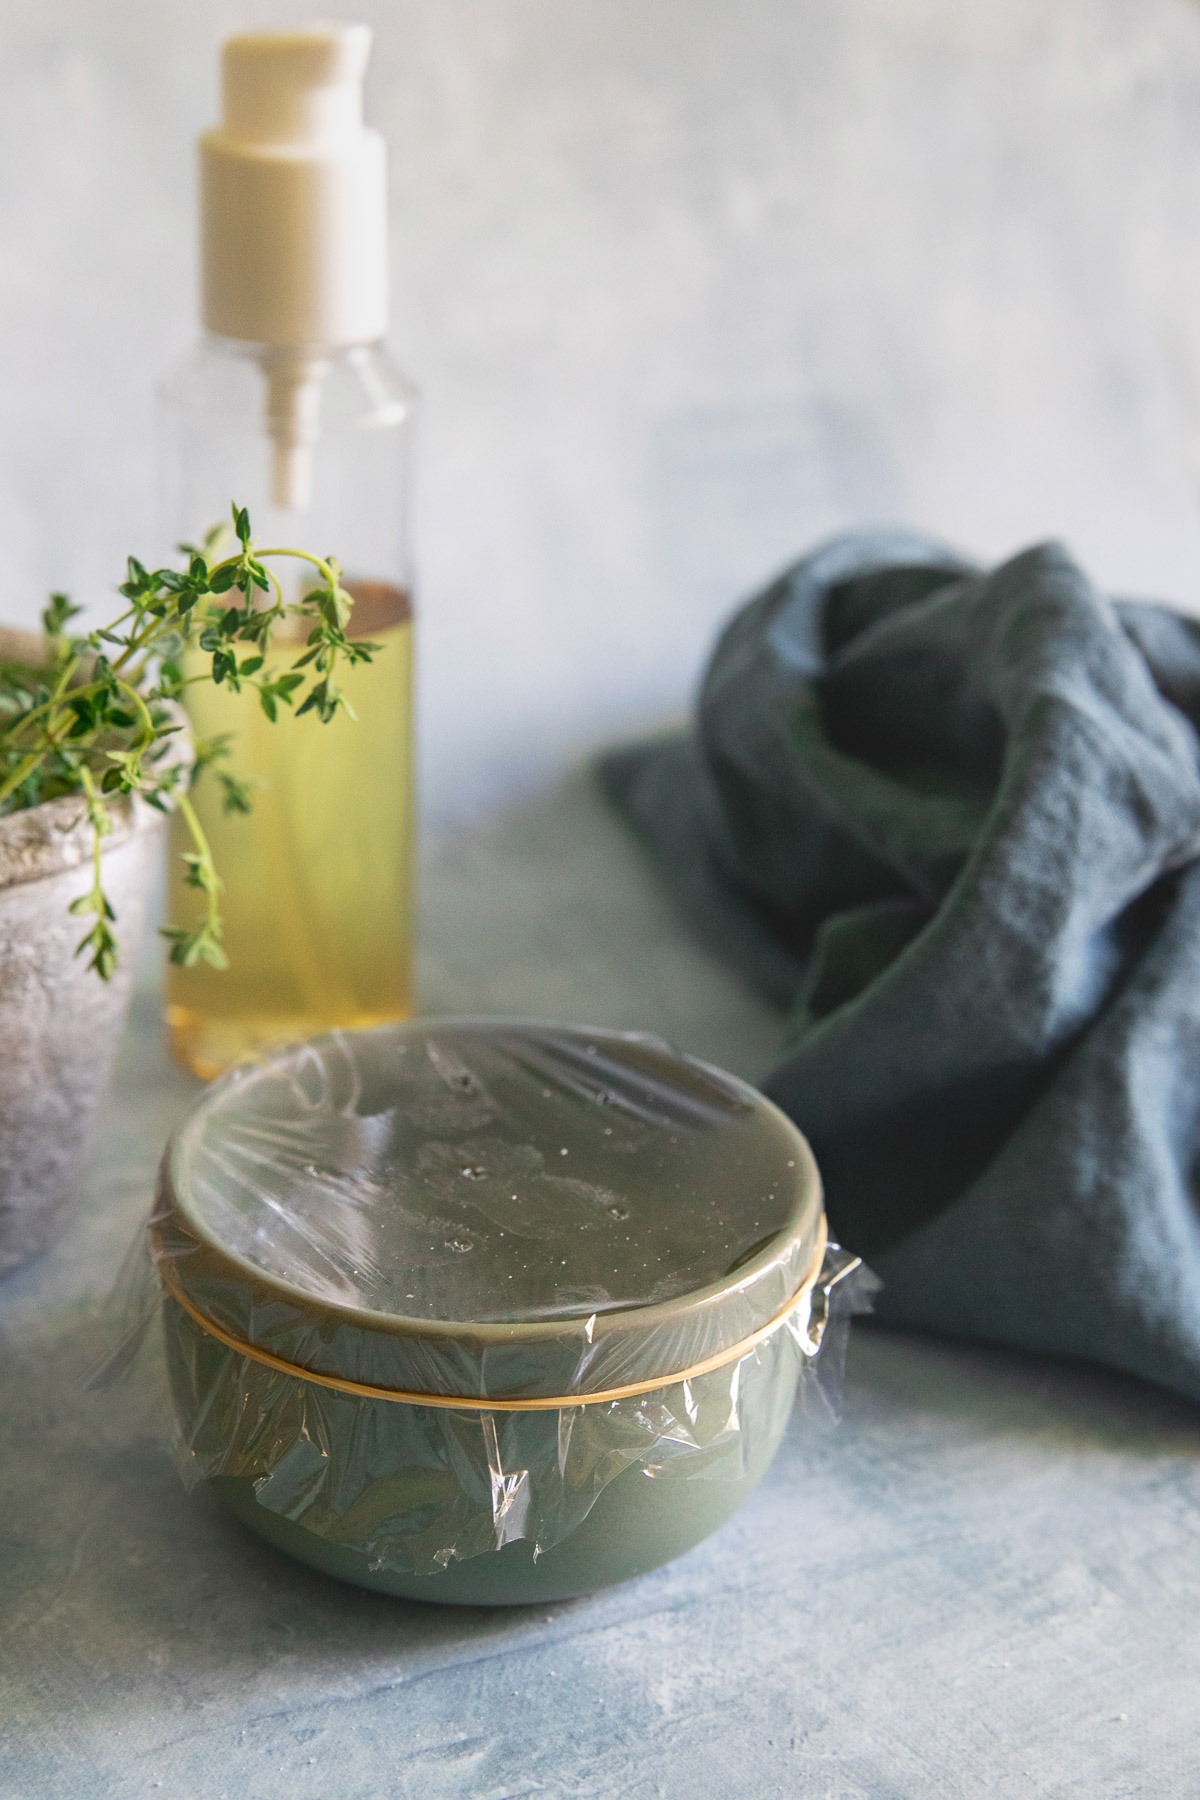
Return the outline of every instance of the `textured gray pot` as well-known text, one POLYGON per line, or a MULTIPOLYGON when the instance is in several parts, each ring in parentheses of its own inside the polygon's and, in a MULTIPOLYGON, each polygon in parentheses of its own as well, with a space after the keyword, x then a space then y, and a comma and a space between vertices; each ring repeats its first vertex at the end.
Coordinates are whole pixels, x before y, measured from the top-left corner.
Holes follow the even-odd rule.
MULTIPOLYGON (((117 914, 120 967, 111 982, 102 982, 74 952, 89 920, 68 915, 69 903, 91 886, 92 837, 80 798, 64 797, 0 819, 0 1275, 44 1249, 55 1235, 83 1162, 94 1117, 108 1085, 128 1005, 139 941, 161 844, 162 815, 140 800, 122 799, 110 805, 116 830, 103 842, 104 885, 117 914)), ((41 639, 0 628, 0 659, 40 660, 41 639)))

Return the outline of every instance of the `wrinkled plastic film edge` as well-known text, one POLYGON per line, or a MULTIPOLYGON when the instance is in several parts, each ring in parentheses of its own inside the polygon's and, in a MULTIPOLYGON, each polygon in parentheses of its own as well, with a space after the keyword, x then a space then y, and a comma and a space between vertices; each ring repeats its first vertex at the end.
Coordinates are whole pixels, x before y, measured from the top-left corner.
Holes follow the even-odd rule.
POLYGON ((176 1433, 175 1461, 186 1487, 231 1476, 252 1483, 258 1505, 364 1557, 372 1571, 431 1575, 450 1564, 527 1539, 537 1556, 565 1540, 584 1521, 605 1486, 633 1467, 650 1479, 738 1481, 767 1461, 794 1407, 805 1422, 834 1422, 840 1415, 845 1354, 851 1318, 869 1310, 879 1282, 861 1261, 831 1242, 815 1284, 774 1332, 745 1356, 698 1377, 625 1399, 537 1412, 455 1411, 346 1394, 256 1363, 209 1336, 165 1293, 144 1235, 123 1268, 112 1304, 120 1341, 95 1383, 119 1380, 161 1313, 177 1416, 191 1423, 176 1433))
POLYGON ((872 1312, 875 1296, 883 1285, 879 1277, 858 1257, 829 1240, 821 1272, 805 1300, 786 1316, 785 1329, 794 1337, 812 1373, 810 1381, 798 1384, 798 1398, 804 1405, 820 1406, 831 1425, 841 1421, 845 1366, 852 1318, 872 1312))

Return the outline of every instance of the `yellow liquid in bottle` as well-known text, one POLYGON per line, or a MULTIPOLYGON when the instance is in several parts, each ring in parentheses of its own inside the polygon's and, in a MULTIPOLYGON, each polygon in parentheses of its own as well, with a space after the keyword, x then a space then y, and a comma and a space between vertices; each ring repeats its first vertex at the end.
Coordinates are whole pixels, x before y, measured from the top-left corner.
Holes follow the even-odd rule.
MULTIPOLYGON (((229 769, 259 782, 250 816, 224 813, 221 787, 211 774, 202 777, 192 795, 224 886, 221 904, 228 969, 167 967, 166 1014, 172 1055, 204 1079, 271 1043, 406 1017, 411 1010, 413 795, 412 738, 412 624, 408 597, 396 587, 348 582, 356 600, 349 634, 384 646, 373 662, 338 673, 357 720, 340 713, 327 725, 311 714, 296 720, 284 710, 274 726, 264 717, 257 694, 204 684, 188 691, 188 709, 198 739, 233 733, 229 769)), ((178 852, 192 846, 182 819, 171 817, 169 922, 189 926, 200 919, 204 897, 184 884, 178 852)))

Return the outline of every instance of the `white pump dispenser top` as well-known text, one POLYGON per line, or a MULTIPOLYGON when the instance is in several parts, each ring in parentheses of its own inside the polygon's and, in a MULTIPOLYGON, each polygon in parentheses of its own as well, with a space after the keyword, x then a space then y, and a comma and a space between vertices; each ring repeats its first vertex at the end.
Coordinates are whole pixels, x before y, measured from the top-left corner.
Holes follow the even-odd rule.
POLYGON ((382 135, 362 123, 362 88, 372 37, 366 25, 330 23, 235 35, 223 44, 223 122, 201 138, 202 316, 207 330, 260 345, 267 384, 266 425, 273 449, 272 484, 275 504, 301 510, 310 499, 312 449, 318 430, 321 385, 331 352, 380 339, 387 324, 386 156, 382 135))

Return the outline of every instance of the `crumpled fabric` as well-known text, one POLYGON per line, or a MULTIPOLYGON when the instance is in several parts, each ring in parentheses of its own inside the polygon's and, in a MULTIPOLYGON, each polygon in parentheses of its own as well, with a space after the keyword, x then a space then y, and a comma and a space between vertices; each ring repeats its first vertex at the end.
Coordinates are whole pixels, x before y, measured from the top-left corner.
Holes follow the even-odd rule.
POLYGON ((1200 624, 1157 605, 1107 599, 1058 544, 1037 545, 988 572, 924 537, 887 532, 838 538, 796 564, 736 614, 719 638, 703 681, 694 732, 610 753, 601 778, 699 930, 763 994, 791 1010, 786 1047, 762 1085, 809 1137, 824 1176, 832 1232, 882 1276, 878 1320, 1105 1363, 1200 1400, 1200 740, 1200 624))

